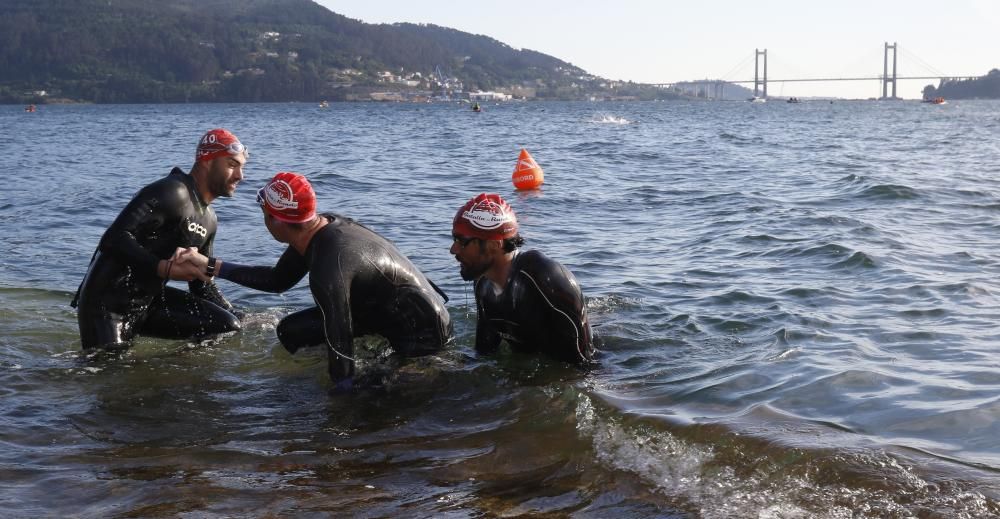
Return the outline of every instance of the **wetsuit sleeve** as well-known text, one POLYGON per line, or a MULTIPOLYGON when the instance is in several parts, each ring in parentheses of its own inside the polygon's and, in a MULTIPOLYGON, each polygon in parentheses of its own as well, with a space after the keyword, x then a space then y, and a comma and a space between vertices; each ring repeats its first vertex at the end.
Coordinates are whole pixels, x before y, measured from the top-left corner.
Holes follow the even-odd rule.
POLYGON ((154 234, 170 220, 180 217, 176 213, 179 202, 177 188, 183 188, 182 184, 157 182, 142 189, 126 206, 107 230, 100 241, 98 248, 137 270, 145 276, 157 277, 157 267, 161 259, 141 245, 138 237, 154 234))
POLYGON ((545 302, 549 340, 552 354, 567 361, 581 363, 588 363, 592 361, 594 352, 590 326, 588 320, 584 298, 580 287, 572 273, 562 265, 531 250, 525 257, 518 275, 523 276, 540 294, 545 302))
MULTIPOLYGON (((234 306, 226 299, 213 281, 205 282, 196 279, 189 282, 189 289, 192 294, 198 297, 212 302, 228 310, 232 311, 234 306)), ((201 252, 207 256, 212 256, 214 247, 214 240, 215 234, 213 233, 206 241, 201 252)))
POLYGON ((272 293, 281 293, 293 287, 304 277, 308 270, 305 258, 292 248, 288 247, 274 267, 261 266, 245 266, 224 262, 225 270, 218 273, 219 277, 246 287, 272 293))
POLYGON ((325 263, 324 268, 313 270, 310 275, 310 287, 315 301, 322 314, 325 337, 329 350, 329 371, 331 378, 336 382, 354 375, 353 345, 354 333, 350 301, 351 277, 342 275, 344 268, 340 263, 340 256, 319 254, 320 257, 329 258, 330 263, 325 263))
POLYGON ((496 351, 501 342, 501 337, 490 323, 486 316, 481 302, 480 289, 486 289, 482 284, 481 279, 476 282, 474 290, 477 308, 477 318, 475 348, 478 353, 483 354, 490 354, 496 351))

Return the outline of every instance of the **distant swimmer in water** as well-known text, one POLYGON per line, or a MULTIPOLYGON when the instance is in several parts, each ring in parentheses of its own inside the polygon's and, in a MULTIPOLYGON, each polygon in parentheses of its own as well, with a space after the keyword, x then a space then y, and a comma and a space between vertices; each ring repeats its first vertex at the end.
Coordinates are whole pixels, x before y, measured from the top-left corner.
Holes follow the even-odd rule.
POLYGON ((247 266, 206 257, 195 250, 180 257, 204 268, 214 264, 219 277, 256 290, 278 293, 291 289, 308 273, 310 287, 316 306, 290 315, 281 320, 277 329, 278 338, 289 352, 294 353, 301 347, 327 345, 328 371, 338 390, 351 389, 355 367, 353 338, 376 333, 385 337, 394 351, 404 356, 420 356, 435 353, 444 347, 451 334, 450 317, 444 305, 446 298, 389 240, 349 218, 331 213, 316 214, 316 195, 305 177, 293 172, 280 172, 258 192, 257 199, 262 209, 265 225, 275 240, 289 245, 275 266, 247 266))
POLYGON ((520 247, 525 242, 519 234, 516 216, 512 208, 498 194, 480 194, 466 203, 455 215, 452 228, 453 240, 450 251, 459 263, 462 278, 473 282, 478 315, 475 346, 479 353, 493 353, 504 340, 516 351, 545 354, 557 359, 582 365, 590 364, 595 353, 582 291, 573 274, 559 263, 534 250, 521 252, 520 247))
POLYGON ((101 238, 86 275, 72 303, 77 309, 82 348, 127 349, 136 334, 176 339, 198 338, 240 329, 240 324, 230 305, 211 280, 211 275, 191 264, 184 264, 171 260, 178 248, 195 247, 211 256, 218 218, 209 204, 218 197, 231 197, 243 176, 243 169, 248 157, 247 150, 233 134, 223 128, 207 131, 196 148, 196 160, 188 175, 176 167, 165 177, 142 188, 120 213, 101 238), (189 281, 189 292, 166 286, 168 280, 189 281))

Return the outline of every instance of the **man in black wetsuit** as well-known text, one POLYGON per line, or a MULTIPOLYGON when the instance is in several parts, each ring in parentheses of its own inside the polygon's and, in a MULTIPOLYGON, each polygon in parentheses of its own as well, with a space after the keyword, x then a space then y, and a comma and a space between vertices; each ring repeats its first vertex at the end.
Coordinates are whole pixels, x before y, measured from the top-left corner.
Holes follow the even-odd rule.
POLYGON ((201 338, 206 336, 240 329, 240 324, 229 303, 221 294, 209 276, 195 266, 170 260, 178 248, 196 247, 211 256, 217 223, 216 215, 209 204, 218 197, 231 197, 243 176, 242 171, 248 156, 246 149, 233 134, 221 128, 207 131, 196 148, 196 160, 189 174, 176 167, 165 177, 146 186, 137 193, 102 236, 87 273, 72 303, 77 308, 82 348, 128 349, 135 334, 177 339, 201 338), (168 280, 189 281, 189 292, 166 286, 168 280))
POLYGON ((388 240, 349 218, 329 213, 317 214, 315 194, 306 178, 296 173, 280 172, 259 192, 257 198, 264 214, 264 224, 277 241, 289 245, 275 266, 244 266, 211 258, 194 251, 182 254, 178 259, 193 263, 206 270, 213 270, 216 276, 256 290, 279 293, 292 288, 308 273, 310 287, 316 306, 287 316, 278 324, 277 335, 283 346, 293 354, 301 347, 326 344, 328 351, 330 376, 340 390, 352 388, 354 369, 353 338, 374 333, 385 337, 394 351, 405 356, 419 356, 437 352, 445 346, 451 333, 450 317, 443 303, 444 295, 388 240))
POLYGON ((478 315, 475 348, 480 353, 493 353, 504 339, 515 351, 539 352, 564 361, 585 365, 592 363, 594 350, 583 294, 573 274, 559 263, 534 250, 521 252, 519 247, 525 242, 518 232, 516 216, 510 206, 497 194, 481 194, 468 201, 456 214, 453 221, 453 241, 450 251, 460 264, 462 279, 475 282, 474 289, 478 315))

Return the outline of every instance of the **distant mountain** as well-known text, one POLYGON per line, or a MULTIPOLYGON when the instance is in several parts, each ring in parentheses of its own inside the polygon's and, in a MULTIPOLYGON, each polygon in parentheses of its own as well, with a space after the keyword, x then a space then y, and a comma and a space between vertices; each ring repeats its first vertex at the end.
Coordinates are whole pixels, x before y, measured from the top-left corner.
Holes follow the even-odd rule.
POLYGON ((0 0, 0 102, 40 102, 56 98, 97 102, 294 101, 366 99, 375 91, 421 93, 432 96, 457 91, 501 89, 516 96, 547 98, 574 98, 624 96, 679 97, 670 93, 660 93, 632 84, 615 84, 551 56, 529 50, 518 50, 491 38, 431 25, 397 24, 368 24, 339 15, 309 0, 0 0))
POLYGON ((937 97, 944 97, 948 99, 1000 99, 1000 69, 992 69, 985 77, 963 80, 942 80, 939 86, 928 85, 923 90, 924 98, 929 99, 937 97))

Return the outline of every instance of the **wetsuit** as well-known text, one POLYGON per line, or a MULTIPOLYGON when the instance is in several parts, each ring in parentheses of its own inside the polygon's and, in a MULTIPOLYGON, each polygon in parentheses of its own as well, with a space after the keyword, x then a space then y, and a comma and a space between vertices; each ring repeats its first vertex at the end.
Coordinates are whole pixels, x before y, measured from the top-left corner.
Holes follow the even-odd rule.
POLYGON ((191 281, 187 292, 168 286, 157 274, 158 261, 170 258, 177 247, 196 247, 206 255, 211 255, 217 222, 213 209, 202 200, 192 177, 175 167, 169 175, 145 187, 131 200, 104 234, 93 257, 88 271, 72 304, 78 308, 78 319, 83 349, 102 347, 112 349, 127 348, 136 334, 176 339, 197 338, 240 329, 239 319, 231 312, 232 308, 213 282, 191 281))
POLYGON ((277 293, 290 289, 308 273, 310 288, 317 306, 287 316, 278 324, 277 335, 284 347, 294 354, 300 347, 327 344, 330 376, 335 381, 348 380, 354 373, 353 338, 373 334, 384 336, 396 352, 405 356, 418 356, 433 353, 443 348, 451 333, 450 316, 436 292, 436 287, 388 240, 351 219, 333 214, 323 214, 329 223, 320 229, 311 239, 304 256, 289 246, 274 267, 244 266, 225 261, 217 276, 250 288, 277 293))
POLYGON ((513 350, 525 352, 540 352, 561 360, 586 365, 593 360, 594 349, 582 291, 572 273, 560 264, 546 257, 539 251, 518 252, 513 260, 506 287, 501 292, 485 275, 475 282, 475 293, 478 315, 476 341, 476 350, 481 353, 490 353, 496 350, 502 340, 506 340, 513 350))

